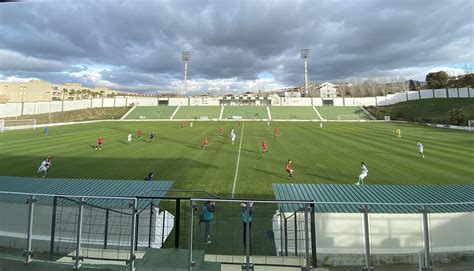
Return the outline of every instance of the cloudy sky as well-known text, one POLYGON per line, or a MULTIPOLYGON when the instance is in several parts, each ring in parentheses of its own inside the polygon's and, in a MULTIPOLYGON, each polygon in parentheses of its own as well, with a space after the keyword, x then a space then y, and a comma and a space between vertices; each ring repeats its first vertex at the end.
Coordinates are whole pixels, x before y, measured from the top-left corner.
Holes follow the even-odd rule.
POLYGON ((303 83, 303 63, 299 56, 300 48, 308 48, 312 51, 309 63, 309 80, 314 81, 342 81, 384 76, 423 79, 428 71, 447 67, 455 71, 473 66, 474 5, 472 0, 384 0, 296 1, 245 0, 185 1, 43 1, 0 4, 0 81, 14 81, 38 78, 56 83, 79 82, 89 86, 104 86, 124 90, 151 91, 180 91, 182 87, 183 69, 181 51, 191 50, 192 58, 189 64, 189 87, 192 93, 206 92, 223 93, 234 91, 263 90, 297 85, 303 83))

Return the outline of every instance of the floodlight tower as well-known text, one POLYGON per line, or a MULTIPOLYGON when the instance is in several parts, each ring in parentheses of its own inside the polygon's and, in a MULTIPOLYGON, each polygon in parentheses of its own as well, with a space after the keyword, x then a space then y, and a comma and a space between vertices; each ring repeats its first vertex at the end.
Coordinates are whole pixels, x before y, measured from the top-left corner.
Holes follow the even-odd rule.
POLYGON ((191 56, 190 51, 183 51, 182 54, 182 60, 184 63, 184 93, 186 97, 187 95, 187 82, 188 64, 187 66, 189 60, 191 60, 191 56))
POLYGON ((308 93, 308 80, 307 75, 308 67, 307 63, 310 55, 310 49, 301 49, 301 57, 304 61, 304 79, 305 91, 305 95, 309 94, 308 93))

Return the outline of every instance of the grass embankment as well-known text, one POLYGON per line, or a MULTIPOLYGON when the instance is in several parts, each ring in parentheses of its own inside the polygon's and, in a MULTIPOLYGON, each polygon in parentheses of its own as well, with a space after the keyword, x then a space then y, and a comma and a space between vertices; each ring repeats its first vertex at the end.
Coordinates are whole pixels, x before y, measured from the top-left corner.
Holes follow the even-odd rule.
POLYGON ((452 99, 430 99, 409 101, 388 106, 372 107, 366 108, 378 119, 382 119, 386 116, 390 116, 392 120, 399 120, 416 122, 461 125, 467 125, 467 120, 474 120, 474 99, 470 98, 454 98, 452 99), (461 118, 453 119, 452 114, 453 116, 452 110, 460 110, 461 118))
POLYGON ((48 113, 32 115, 26 115, 15 117, 6 118, 6 120, 25 119, 36 119, 37 124, 53 123, 70 122, 81 121, 96 120, 119 119, 126 113, 130 110, 130 107, 117 107, 115 108, 96 108, 76 110, 71 111, 48 113))

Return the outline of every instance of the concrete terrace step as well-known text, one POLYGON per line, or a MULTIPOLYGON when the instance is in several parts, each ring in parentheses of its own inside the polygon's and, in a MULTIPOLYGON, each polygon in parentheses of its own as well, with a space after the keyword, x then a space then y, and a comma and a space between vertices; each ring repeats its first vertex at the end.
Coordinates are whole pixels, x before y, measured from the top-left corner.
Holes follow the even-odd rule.
MULTIPOLYGON (((185 249, 152 249, 147 251, 141 260, 137 264, 137 271, 163 271, 174 270, 178 271, 183 270, 189 270, 188 263, 189 251, 185 249)), ((221 266, 220 263, 210 262, 204 262, 204 251, 198 250, 193 250, 193 258, 195 262, 194 271, 214 271, 221 270, 221 266)))

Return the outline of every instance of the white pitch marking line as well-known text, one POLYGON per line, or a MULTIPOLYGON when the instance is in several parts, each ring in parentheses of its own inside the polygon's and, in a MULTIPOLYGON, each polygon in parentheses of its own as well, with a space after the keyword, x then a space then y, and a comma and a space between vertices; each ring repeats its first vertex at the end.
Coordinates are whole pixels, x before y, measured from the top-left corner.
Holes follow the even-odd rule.
POLYGON ((242 127, 240 141, 238 155, 237 160, 235 173, 233 185, 232 192, 232 198, 234 198, 235 191, 237 179, 238 177, 238 172, 240 160, 241 148, 243 140, 243 136, 245 121, 243 124, 242 122, 242 127))

